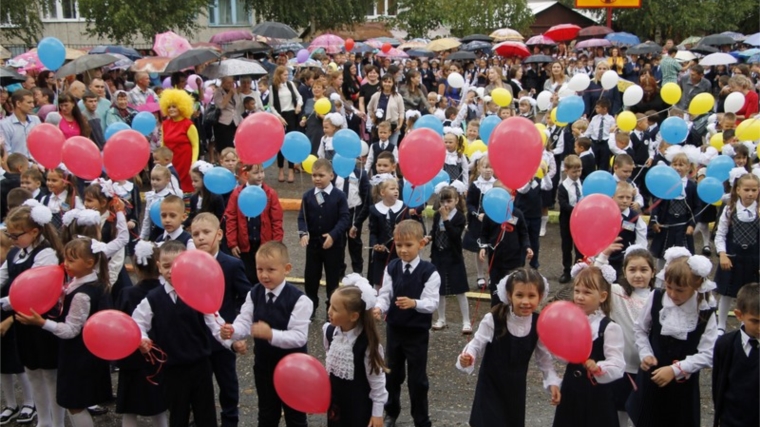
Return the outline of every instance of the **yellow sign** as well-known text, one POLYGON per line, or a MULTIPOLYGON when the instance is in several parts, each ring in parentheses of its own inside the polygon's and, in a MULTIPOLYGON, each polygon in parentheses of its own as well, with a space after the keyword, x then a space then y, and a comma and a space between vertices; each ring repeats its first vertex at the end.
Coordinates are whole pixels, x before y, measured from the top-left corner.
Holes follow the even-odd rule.
POLYGON ((641 8, 641 0, 575 0, 575 7, 578 8, 641 8))

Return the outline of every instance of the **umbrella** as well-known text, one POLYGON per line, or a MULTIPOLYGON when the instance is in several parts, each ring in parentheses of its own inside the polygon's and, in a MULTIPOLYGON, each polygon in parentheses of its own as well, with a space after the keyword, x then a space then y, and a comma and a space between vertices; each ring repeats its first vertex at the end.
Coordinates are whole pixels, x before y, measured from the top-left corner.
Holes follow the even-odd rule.
POLYGON ((578 37, 595 37, 604 36, 613 32, 611 28, 604 26, 596 25, 581 29, 578 33, 578 37))
POLYGON ((380 57, 385 57, 395 59, 404 59, 409 58, 408 54, 402 50, 395 48, 391 48, 387 53, 381 52, 380 52, 376 55, 380 57))
POLYGON ((662 47, 657 44, 653 42, 646 42, 637 45, 627 50, 627 54, 632 55, 639 55, 654 54, 662 52, 662 47))
POLYGON ((572 24, 559 24, 561 25, 556 25, 550 28, 544 32, 544 35, 556 41, 566 41, 574 39, 577 37, 580 30, 579 26, 572 24))
POLYGON ((467 43, 475 41, 489 42, 489 43, 493 41, 493 38, 489 36, 482 34, 473 34, 463 37, 461 40, 462 43, 467 43))
POLYGON ((125 70, 131 67, 135 62, 123 55, 115 53, 111 54, 111 55, 118 58, 117 62, 114 63, 109 66, 109 70, 114 70, 118 69, 121 70, 125 70))
POLYGON ((311 52, 319 48, 323 48, 326 53, 331 54, 335 54, 339 53, 343 51, 345 46, 345 41, 340 37, 336 35, 327 33, 319 36, 314 39, 309 46, 308 49, 311 52))
POLYGON ((272 47, 274 53, 278 54, 283 53, 290 51, 296 53, 305 47, 299 43, 295 42, 286 42, 282 43, 276 45, 272 47))
POLYGON ((552 57, 547 55, 539 54, 535 54, 537 55, 532 55, 523 61, 523 63, 527 64, 532 63, 550 63, 556 60, 552 57))
POLYGON ((178 35, 171 31, 166 32, 155 35, 155 40, 153 48, 157 55, 164 57, 174 57, 192 48, 188 40, 178 35))
POLYGON ((403 42, 403 41, 393 38, 389 37, 378 37, 376 38, 370 39, 365 42, 367 44, 373 45, 369 43, 371 42, 375 42, 380 44, 381 46, 386 43, 390 44, 392 47, 396 47, 400 46, 403 42))
POLYGON ((215 43, 207 42, 198 42, 196 43, 191 43, 192 48, 207 48, 216 50, 220 52, 222 52, 222 50, 221 46, 215 43))
POLYGON ((691 36, 683 40, 679 46, 684 46, 687 44, 696 45, 701 39, 700 37, 692 36, 691 36))
POLYGON ((139 59, 130 67, 130 71, 136 72, 140 72, 159 73, 163 72, 169 62, 173 58, 165 57, 145 57, 140 59, 139 59))
POLYGON ((512 29, 506 28, 502 28, 504 29, 499 29, 490 34, 490 36, 494 42, 511 41, 523 41, 524 37, 517 31, 512 29))
POLYGON ((717 53, 713 53, 706 56, 700 60, 699 65, 704 66, 711 66, 732 64, 737 62, 736 58, 729 54, 718 52, 717 53))
POLYGON ((1 46, 0 47, 0 59, 8 59, 12 57, 12 54, 8 50, 1 46))
MULTIPOLYGON (((74 49, 70 48, 65 48, 65 60, 69 61, 72 60, 76 59, 87 54, 87 53, 81 50, 74 49)), ((33 48, 28 52, 32 52, 36 54, 37 50, 37 48, 33 48)))
POLYGON ((210 38, 209 42, 219 44, 224 44, 229 43, 240 40, 253 40, 254 38, 253 34, 249 31, 245 30, 230 30, 226 31, 220 32, 214 35, 210 38))
POLYGON ((624 45, 627 46, 631 46, 636 45, 641 43, 638 37, 632 34, 625 32, 618 32, 614 33, 606 34, 605 39, 610 41, 613 45, 620 46, 624 45))
POLYGON ((415 38, 404 43, 398 46, 398 48, 403 50, 412 49, 423 49, 431 42, 427 39, 415 38))
POLYGON ((422 57, 431 58, 435 57, 435 53, 427 50, 421 49, 412 49, 405 52, 411 57, 422 57))
POLYGON ((603 47, 608 47, 612 45, 612 42, 606 39, 591 39, 585 40, 580 42, 575 45, 575 49, 578 50, 590 48, 603 47))
POLYGON ((700 42, 701 45, 715 46, 726 45, 731 45, 735 43, 734 39, 730 36, 719 34, 715 34, 704 37, 700 42))
POLYGON ((471 52, 467 51, 459 51, 452 54, 447 57, 448 60, 459 61, 476 60, 477 58, 475 54, 471 52))
POLYGON ((77 59, 67 63, 57 70, 55 74, 57 78, 61 78, 69 76, 83 73, 89 70, 100 68, 117 62, 120 59, 110 54, 95 54, 93 55, 85 55, 77 59))
POLYGON ((735 32, 727 31, 720 33, 720 35, 724 35, 730 37, 735 41, 740 41, 744 40, 745 36, 743 34, 735 32))
POLYGON ((556 45, 556 42, 550 38, 543 35, 538 35, 530 38, 525 44, 529 46, 538 45, 556 45))
POLYGON ((109 46, 101 45, 95 47, 88 52, 90 54, 102 54, 106 53, 113 54, 119 54, 124 56, 134 61, 135 60, 142 58, 142 55, 134 49, 132 48, 121 46, 109 46))
POLYGON ((218 63, 212 64, 206 68, 205 73, 208 78, 218 78, 234 76, 246 76, 261 77, 268 74, 267 72, 258 61, 243 59, 227 59, 218 63))
POLYGON ((751 48, 753 49, 749 49, 742 51, 738 53, 740 57, 750 57, 760 53, 760 49, 758 48, 751 48))
POLYGON ((712 46, 706 45, 704 45, 700 43, 700 44, 689 50, 703 55, 706 55, 719 52, 718 51, 718 49, 712 46))
POLYGON ((310 68, 314 67, 317 68, 321 68, 322 64, 318 61, 310 58, 306 60, 306 61, 302 63, 298 63, 298 59, 297 58, 293 58, 288 61, 288 65, 295 67, 306 68, 310 68))
POLYGON ((252 29, 252 33, 266 37, 282 39, 291 39, 296 38, 300 35, 288 25, 276 22, 266 21, 255 25, 252 29))
POLYGON ((29 51, 15 57, 11 59, 7 62, 7 65, 25 71, 33 71, 31 70, 41 71, 44 67, 38 57, 35 48, 33 51, 29 51))
POLYGON ((454 38, 443 38, 431 41, 426 47, 426 50, 437 52, 442 51, 453 49, 458 47, 462 44, 458 39, 454 38))
POLYGON ((239 40, 228 44, 225 46, 224 53, 227 54, 236 54, 248 52, 256 53, 259 52, 267 52, 270 48, 269 46, 263 43, 257 41, 251 40, 239 40))
POLYGON ((522 43, 510 41, 505 41, 507 42, 502 42, 494 46, 493 49, 498 55, 505 57, 518 56, 523 58, 531 56, 527 47, 522 43))
POLYGON ((171 60, 167 65, 164 71, 166 73, 170 73, 179 71, 199 65, 212 61, 218 60, 221 56, 221 54, 215 50, 204 48, 197 49, 192 49, 184 52, 171 60))
POLYGON ((746 37, 743 41, 743 43, 748 45, 755 46, 760 46, 760 32, 753 34, 746 37))
POLYGON ((760 54, 756 54, 749 58, 746 62, 749 63, 760 63, 760 54))
POLYGON ((26 76, 22 75, 11 69, 3 67, 0 67, 0 85, 7 85, 13 82, 22 81, 22 82, 26 80, 26 76))
POLYGON ((478 50, 491 51, 492 45, 489 43, 481 41, 473 41, 466 44, 460 46, 460 50, 463 50, 472 52, 478 50))
POLYGON ((355 53, 362 54, 372 52, 376 49, 364 43, 360 42, 355 42, 354 46, 351 52, 357 54, 355 53))
POLYGON ((678 51, 675 57, 676 60, 687 62, 688 61, 695 60, 696 56, 691 52, 686 50, 682 50, 678 51))

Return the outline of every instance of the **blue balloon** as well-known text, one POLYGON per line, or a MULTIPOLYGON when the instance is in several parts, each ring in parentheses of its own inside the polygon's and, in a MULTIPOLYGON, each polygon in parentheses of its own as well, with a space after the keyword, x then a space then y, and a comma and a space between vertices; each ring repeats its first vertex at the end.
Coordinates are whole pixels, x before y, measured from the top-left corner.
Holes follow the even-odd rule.
POLYGON ((105 131, 105 138, 107 142, 112 136, 120 131, 125 130, 129 130, 130 126, 123 122, 116 122, 108 126, 105 131))
POLYGON ((723 183, 719 179, 712 177, 706 177, 697 185, 697 192, 700 199, 706 203, 711 204, 718 202, 722 198, 724 189, 723 183))
POLYGON ((356 159, 349 157, 345 157, 339 154, 335 154, 332 160, 333 169, 336 174, 344 178, 348 177, 356 167, 356 159))
POLYGON ((270 159, 266 161, 262 164, 264 169, 265 169, 273 165, 277 157, 277 154, 270 159))
POLYGON ((231 192, 237 184, 237 181, 233 173, 221 166, 217 166, 206 172, 203 177, 204 186, 212 193, 221 195, 231 192))
POLYGON ((162 229, 164 228, 161 221, 161 215, 160 211, 161 199, 153 203, 150 208, 149 214, 150 218, 154 225, 162 229))
POLYGON ((413 129, 427 128, 431 129, 435 131, 443 137, 443 125, 442 121, 432 114, 428 114, 421 117, 414 123, 413 129))
POLYGON ((447 185, 450 184, 450 178, 449 174, 445 171, 441 170, 430 182, 434 189, 440 182, 445 182, 447 185))
POLYGON ((356 132, 350 129, 340 129, 333 137, 333 147, 336 153, 342 156, 356 159, 361 155, 361 142, 360 138, 356 133, 356 132))
POLYGON ((719 155, 711 160, 707 166, 706 177, 712 177, 717 179, 722 182, 728 180, 730 172, 735 166, 735 162, 731 157, 724 155, 719 155))
POLYGON ((311 153, 311 143, 308 137, 304 133, 296 131, 286 133, 281 150, 284 157, 289 161, 293 163, 302 163, 311 153))
POLYGON ((485 213, 490 219, 499 224, 501 224, 507 221, 512 217, 513 205, 513 201, 511 195, 505 189, 497 187, 487 191, 483 197, 482 202, 485 213))
POLYGON ((579 119, 583 115, 585 108, 583 98, 577 95, 571 95, 573 96, 568 96, 560 100, 557 109, 556 117, 559 122, 566 123, 571 123, 579 119))
POLYGON ((266 207, 267 203, 267 198, 266 194, 262 188, 257 186, 247 186, 240 192, 238 200, 238 206, 246 217, 258 217, 266 207))
POLYGON ((613 198, 617 186, 617 182, 610 172, 598 170, 600 171, 595 171, 588 175, 582 184, 583 191, 583 195, 588 196, 594 194, 603 194, 613 198))
POLYGON ((646 174, 645 181, 647 188, 655 197, 665 200, 672 200, 681 195, 683 191, 683 186, 680 175, 672 168, 666 165, 660 164, 650 169, 646 174))
POLYGON ((39 43, 37 47, 37 53, 41 63, 48 69, 52 71, 56 71, 64 64, 65 60, 66 52, 64 44, 58 39, 54 37, 44 37, 39 43))
POLYGON ((481 123, 479 131, 481 140, 487 145, 488 145, 490 137, 492 133, 495 128, 501 121, 499 117, 495 115, 486 117, 481 123))
POLYGON ((403 202, 411 209, 415 209, 424 205, 434 193, 434 186, 432 185, 432 181, 420 186, 412 186, 410 182, 405 180, 403 191, 403 202))
POLYGON ((154 115, 148 112, 144 111, 137 114, 133 119, 132 124, 132 128, 140 133, 145 136, 149 135, 155 130, 156 126, 156 119, 154 115))
POLYGON ((669 117, 663 121, 660 127, 660 132, 663 140, 670 144, 680 144, 684 142, 688 134, 688 126, 682 117, 669 117))

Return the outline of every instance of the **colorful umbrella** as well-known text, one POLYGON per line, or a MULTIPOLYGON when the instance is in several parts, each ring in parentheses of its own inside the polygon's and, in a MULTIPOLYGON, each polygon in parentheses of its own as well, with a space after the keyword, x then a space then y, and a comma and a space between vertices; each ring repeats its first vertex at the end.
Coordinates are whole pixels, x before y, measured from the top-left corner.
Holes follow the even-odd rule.
POLYGON ((544 33, 544 35, 556 41, 566 41, 571 40, 576 38, 581 28, 579 26, 572 24, 560 24, 552 27, 544 33))
POLYGON ((530 57, 530 52, 526 46, 523 43, 511 41, 506 41, 498 44, 493 47, 493 51, 499 55, 504 57, 508 57, 517 56, 523 58, 530 57))
POLYGON ((215 43, 207 42, 198 42, 196 43, 191 43, 192 48, 207 48, 216 50, 220 52, 222 51, 222 50, 221 46, 215 43))
POLYGON ((296 38, 300 35, 295 30, 288 25, 276 22, 266 21, 255 25, 252 29, 252 33, 258 35, 271 38, 284 39, 291 39, 296 38))
POLYGON ((132 48, 121 46, 108 46, 100 45, 102 46, 97 46, 90 50, 87 54, 102 54, 106 53, 113 54, 119 54, 125 56, 133 61, 142 58, 142 55, 134 49, 132 48))
POLYGON ((755 54, 746 61, 748 63, 752 63, 752 64, 756 63, 760 63, 760 54, 755 54))
POLYGON ((344 50, 345 42, 342 38, 336 35, 332 34, 323 34, 314 39, 309 46, 308 49, 311 52, 319 48, 323 48, 327 54, 336 54, 341 52, 344 50))
POLYGON ((578 37, 595 37, 604 36, 614 32, 611 28, 604 26, 595 25, 581 29, 578 33, 578 37))
POLYGON ((44 67, 39 59, 35 48, 34 50, 26 52, 13 58, 8 61, 8 65, 12 67, 20 70, 25 72, 32 71, 40 71, 44 69, 44 67))
POLYGON ((131 67, 134 63, 134 61, 123 55, 116 53, 112 53, 112 55, 118 58, 118 61, 112 64, 108 67, 110 70, 114 70, 118 69, 121 70, 125 70, 131 67))
POLYGON ((699 65, 704 66, 712 66, 732 64, 737 62, 736 58, 729 54, 718 52, 717 53, 713 53, 706 56, 700 60, 699 65))
POLYGON ((618 32, 605 35, 605 39, 610 41, 613 45, 620 46, 631 46, 636 45, 641 43, 638 37, 632 34, 625 32, 618 32))
POLYGON ((580 42, 575 45, 575 49, 578 50, 591 48, 602 47, 608 47, 612 45, 611 41, 604 39, 591 39, 585 40, 580 42))
POLYGON ((365 43, 370 44, 367 42, 376 42, 380 43, 380 45, 387 43, 391 45, 392 47, 396 47, 400 46, 403 42, 403 41, 393 38, 389 37, 378 37, 366 41, 365 43))
POLYGON ((386 53, 382 52, 382 51, 377 54, 377 56, 390 58, 393 59, 404 59, 409 58, 408 54, 402 50, 396 48, 392 48, 386 53))
POLYGON ((130 71, 139 72, 159 73, 163 72, 169 62, 173 58, 167 57, 145 57, 138 60, 130 67, 130 71))
POLYGON ((174 57, 192 48, 188 40, 171 31, 166 31, 168 32, 156 34, 153 49, 159 56, 166 57, 174 57))
POLYGON ((488 42, 492 42, 493 38, 489 36, 482 34, 474 34, 463 37, 461 40, 462 43, 467 43, 475 41, 488 42))
POLYGON ((502 28, 504 29, 499 29, 490 34, 490 36, 494 42, 511 41, 521 41, 525 38, 517 31, 512 29, 506 28, 502 28))
POLYGON ((363 43, 373 48, 374 49, 381 49, 381 48, 383 44, 384 43, 374 40, 371 39, 366 41, 363 43))
POLYGON ((760 32, 747 36, 744 40, 743 43, 751 46, 760 46, 760 32))
POLYGON ((443 38, 431 41, 426 47, 425 49, 431 51, 436 52, 448 50, 456 48, 460 46, 461 42, 457 39, 452 37, 453 38, 443 38))
POLYGON ((528 46, 541 45, 556 45, 556 42, 550 38, 543 35, 539 35, 531 37, 525 44, 528 46))
POLYGON ((210 43, 223 44, 229 43, 240 40, 253 40, 254 36, 250 31, 246 30, 228 30, 216 34, 211 37, 209 41, 210 43))
POLYGON ((412 49, 424 49, 430 42, 430 40, 421 38, 415 38, 404 43, 398 46, 398 48, 403 50, 412 49))

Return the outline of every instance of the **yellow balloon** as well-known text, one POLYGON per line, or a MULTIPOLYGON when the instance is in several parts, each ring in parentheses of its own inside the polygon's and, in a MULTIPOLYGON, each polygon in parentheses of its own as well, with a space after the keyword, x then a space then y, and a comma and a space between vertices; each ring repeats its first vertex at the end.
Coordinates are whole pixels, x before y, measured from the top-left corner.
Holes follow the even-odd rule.
POLYGON ((325 115, 329 113, 332 109, 332 105, 328 98, 322 98, 318 100, 317 100, 314 105, 314 109, 317 113, 321 115, 325 115))
POLYGON ((668 104, 673 105, 677 103, 680 99, 682 94, 681 88, 675 83, 671 82, 662 86, 660 93, 663 101, 668 104))
POLYGON ((512 101, 512 96, 510 92, 504 88, 497 88, 491 91, 491 95, 492 99, 495 103, 501 107, 505 107, 510 105, 512 101))
POLYGON ((559 122, 556 117, 557 112, 557 108, 556 107, 551 110, 550 116, 555 125, 561 127, 567 126, 568 123, 564 122, 559 122))
POLYGON ((746 119, 740 123, 736 129, 735 134, 737 138, 741 141, 755 141, 760 139, 760 118, 749 118, 751 119, 746 119))
POLYGON ((469 144, 466 149, 465 153, 468 157, 472 156, 475 152, 481 152, 485 153, 487 151, 487 147, 484 142, 480 140, 476 140, 469 144))
POLYGON ((310 155, 301 163, 303 170, 310 174, 311 174, 313 169, 312 170, 313 165, 317 159, 317 157, 313 155, 310 155))
POLYGON ((720 207, 723 203, 723 201, 722 200, 718 200, 718 201, 713 203, 712 205, 718 207, 720 207))
POLYGON ((547 142, 547 138, 546 131, 547 129, 545 125, 541 123, 536 123, 535 126, 538 129, 541 136, 542 142, 544 147, 546 146, 547 142))
POLYGON ((713 107, 715 102, 714 98, 711 94, 707 93, 700 93, 693 98, 690 103, 689 108, 689 113, 692 115, 701 115, 706 113, 710 111, 713 107))
POLYGON ((629 111, 624 111, 617 116, 616 122, 619 129, 625 132, 629 132, 633 130, 636 126, 637 120, 635 114, 629 111))
POLYGON ((717 133, 710 138, 710 146, 714 147, 715 148, 720 152, 721 151, 724 144, 723 133, 721 132, 722 133, 717 133))
POLYGON ((540 178, 538 179, 543 179, 545 175, 543 169, 548 167, 545 161, 542 161, 536 173, 535 177, 540 178))

